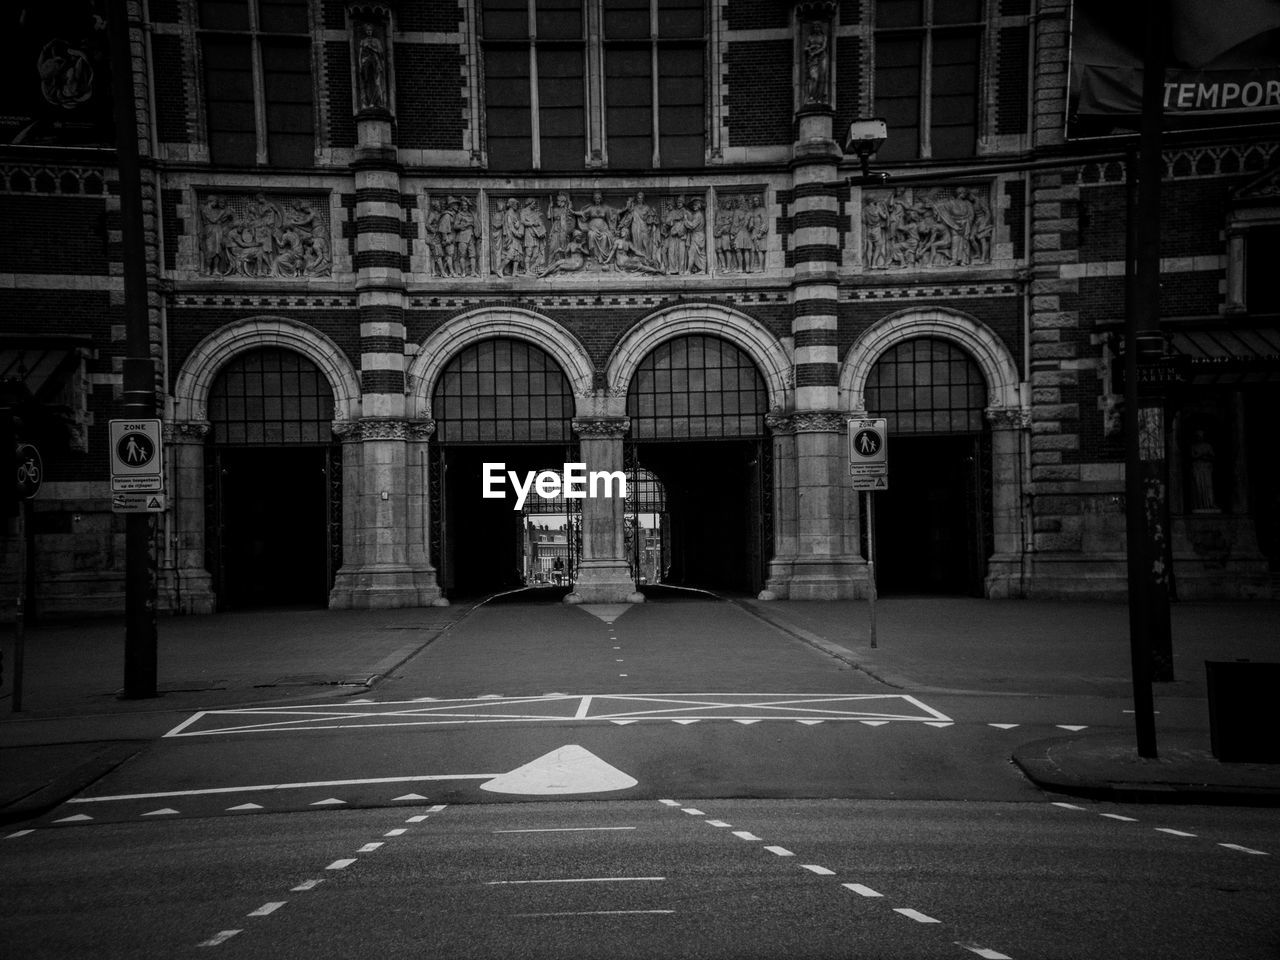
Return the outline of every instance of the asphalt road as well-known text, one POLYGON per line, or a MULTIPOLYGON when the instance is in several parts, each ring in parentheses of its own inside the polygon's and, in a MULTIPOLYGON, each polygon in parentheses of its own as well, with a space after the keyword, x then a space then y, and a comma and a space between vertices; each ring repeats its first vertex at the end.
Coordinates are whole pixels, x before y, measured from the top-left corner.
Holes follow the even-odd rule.
POLYGON ((1102 696, 1025 697, 942 690, 910 695, 801 644, 726 604, 674 603, 647 605, 610 624, 608 611, 498 606, 481 608, 365 696, 192 713, 122 766, 43 818, 0 834, 0 938, 6 957, 53 960, 222 956, 286 958, 836 958, 1280 958, 1280 816, 1267 809, 1105 805, 1044 795, 1008 762, 1012 748, 1025 740, 1128 727, 1127 702, 1102 696))

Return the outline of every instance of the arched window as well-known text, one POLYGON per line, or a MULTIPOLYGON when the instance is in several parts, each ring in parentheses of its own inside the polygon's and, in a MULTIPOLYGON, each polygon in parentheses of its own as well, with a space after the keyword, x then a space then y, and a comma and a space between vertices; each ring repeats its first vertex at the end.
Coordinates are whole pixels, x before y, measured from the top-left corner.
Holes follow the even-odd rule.
POLYGON ((661 343, 641 362, 628 388, 627 407, 632 436, 637 439, 690 439, 761 436, 765 433, 764 417, 768 407, 765 382, 747 354, 726 340, 707 335, 691 335, 661 343))
POLYGON ((295 351, 277 348, 258 348, 236 356, 220 370, 209 394, 209 417, 214 441, 221 444, 329 444, 332 440, 331 426, 334 412, 333 392, 323 373, 308 359, 295 351))
POLYGON ((569 382, 553 358, 543 350, 521 339, 493 339, 475 342, 461 350, 443 370, 434 388, 432 406, 437 441, 448 443, 514 442, 518 443, 569 442, 574 404, 569 382))
POLYGON ((981 370, 967 353, 946 339, 918 338, 899 343, 889 349, 878 359, 869 376, 864 393, 867 414, 886 417, 890 434, 980 432, 984 426, 984 411, 987 405, 987 388, 981 370))

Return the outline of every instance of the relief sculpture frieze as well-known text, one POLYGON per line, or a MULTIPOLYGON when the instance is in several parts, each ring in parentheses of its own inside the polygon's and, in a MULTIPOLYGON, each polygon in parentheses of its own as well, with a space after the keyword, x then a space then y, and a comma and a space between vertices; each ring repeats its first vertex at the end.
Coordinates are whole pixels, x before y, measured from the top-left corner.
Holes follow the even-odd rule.
POLYGON ((898 187, 892 190, 868 190, 864 192, 862 212, 862 261, 865 269, 891 269, 960 267, 991 262, 994 225, 987 186, 961 186, 952 187, 898 187))
POLYGON ((425 198, 424 226, 428 276, 460 278, 488 276, 510 279, 554 279, 600 277, 706 276, 712 273, 763 272, 770 229, 761 191, 719 197, 714 217, 707 212, 707 194, 677 193, 652 194, 639 189, 625 192, 555 190, 544 193, 489 194, 481 201, 459 194, 429 195, 425 198), (476 216, 483 203, 486 216, 476 216))
POLYGON ((200 273, 206 276, 285 279, 329 277, 332 269, 328 197, 255 193, 209 192, 198 195, 200 227, 200 273))

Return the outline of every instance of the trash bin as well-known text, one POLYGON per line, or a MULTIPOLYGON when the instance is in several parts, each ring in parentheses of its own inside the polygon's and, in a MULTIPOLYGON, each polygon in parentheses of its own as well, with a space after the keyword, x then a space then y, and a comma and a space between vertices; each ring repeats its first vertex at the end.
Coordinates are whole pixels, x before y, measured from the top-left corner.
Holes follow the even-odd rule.
POLYGON ((1207 685, 1212 754, 1222 762, 1233 762, 1280 763, 1280 726, 1276 723, 1274 702, 1280 687, 1280 663, 1237 660, 1233 661, 1205 661, 1207 685))

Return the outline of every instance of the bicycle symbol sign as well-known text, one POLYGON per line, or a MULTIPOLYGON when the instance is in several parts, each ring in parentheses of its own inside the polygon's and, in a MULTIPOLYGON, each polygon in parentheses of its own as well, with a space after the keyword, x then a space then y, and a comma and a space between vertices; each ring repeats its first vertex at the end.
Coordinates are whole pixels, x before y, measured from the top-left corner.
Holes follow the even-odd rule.
POLYGON ((16 479, 18 499, 31 499, 38 493, 41 484, 43 473, 43 467, 42 460, 37 448, 31 444, 19 443, 16 449, 17 470, 16 479))

